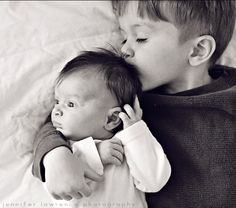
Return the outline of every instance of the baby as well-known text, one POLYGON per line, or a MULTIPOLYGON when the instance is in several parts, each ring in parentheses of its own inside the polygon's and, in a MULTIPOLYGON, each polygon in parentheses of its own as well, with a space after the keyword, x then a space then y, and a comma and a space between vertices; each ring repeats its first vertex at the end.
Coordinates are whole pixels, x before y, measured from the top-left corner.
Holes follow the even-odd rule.
POLYGON ((59 76, 55 88, 55 105, 51 114, 51 118, 53 125, 70 143, 74 153, 85 163, 99 174, 104 175, 104 181, 98 183, 93 181, 87 181, 93 191, 91 196, 77 200, 75 199, 71 201, 71 205, 78 207, 89 206, 94 207, 100 204, 113 204, 113 207, 119 207, 124 204, 132 207, 139 208, 147 207, 144 192, 157 192, 165 185, 170 176, 171 170, 169 162, 160 145, 152 135, 142 118, 142 111, 139 105, 137 95, 141 95, 141 82, 139 81, 137 72, 133 65, 127 63, 123 58, 108 50, 102 49, 98 51, 86 51, 66 64, 59 76))

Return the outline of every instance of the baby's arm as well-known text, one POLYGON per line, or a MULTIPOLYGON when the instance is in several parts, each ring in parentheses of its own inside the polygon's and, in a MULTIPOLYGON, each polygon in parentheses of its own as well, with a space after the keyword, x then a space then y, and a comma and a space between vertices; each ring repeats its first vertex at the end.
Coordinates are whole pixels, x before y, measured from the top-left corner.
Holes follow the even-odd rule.
POLYGON ((120 116, 124 124, 125 129, 117 134, 116 133, 116 137, 120 139, 124 147, 124 151, 128 165, 130 169, 130 172, 133 177, 135 186, 140 190, 144 192, 156 192, 160 190, 166 183, 170 177, 171 169, 169 162, 161 146, 153 136, 144 121, 141 120, 142 112, 139 106, 138 100, 136 99, 134 107, 134 111, 130 106, 126 105, 124 108, 128 114, 122 113, 120 116))
POLYGON ((117 165, 117 166, 122 164, 123 160, 123 156, 124 152, 122 144, 120 140, 116 138, 114 138, 107 140, 98 142, 96 143, 97 149, 103 165, 112 164, 117 165))
MULTIPOLYGON (((100 175, 103 175, 103 165, 97 149, 96 144, 92 137, 89 137, 82 140, 73 142, 72 143, 73 154, 77 156, 78 157, 92 169, 97 173, 100 175)), ((90 181, 92 180, 88 180, 86 181, 90 181)))

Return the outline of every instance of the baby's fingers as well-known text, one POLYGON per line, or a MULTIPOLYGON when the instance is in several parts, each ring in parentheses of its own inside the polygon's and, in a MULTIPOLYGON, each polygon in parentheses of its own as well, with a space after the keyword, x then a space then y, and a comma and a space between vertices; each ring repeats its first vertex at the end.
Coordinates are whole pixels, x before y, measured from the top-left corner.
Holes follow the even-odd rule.
POLYGON ((116 158, 120 161, 120 165, 123 161, 123 154, 118 151, 114 149, 113 148, 112 155, 112 156, 116 158))
POLYGON ((135 97, 134 106, 134 110, 137 116, 141 118, 142 118, 142 109, 141 109, 139 101, 137 96, 135 97))
POLYGON ((134 118, 135 117, 135 113, 133 109, 130 105, 126 104, 124 105, 124 109, 129 117, 130 118, 134 118))
POLYGON ((122 163, 117 157, 113 156, 112 158, 111 156, 110 163, 115 165, 118 166, 122 164, 122 163))
POLYGON ((129 123, 130 119, 126 113, 122 112, 120 112, 119 115, 120 119, 124 122, 122 123, 129 123))
POLYGON ((110 138, 110 142, 113 144, 115 144, 122 145, 121 141, 119 139, 115 137, 114 136, 111 140, 110 138))
POLYGON ((124 129, 132 125, 136 122, 134 119, 134 121, 129 118, 128 115, 123 112, 121 112, 120 111, 119 116, 123 123, 123 127, 124 129))
POLYGON ((124 153, 123 146, 120 144, 112 144, 112 148, 117 151, 121 153, 122 155, 124 153))

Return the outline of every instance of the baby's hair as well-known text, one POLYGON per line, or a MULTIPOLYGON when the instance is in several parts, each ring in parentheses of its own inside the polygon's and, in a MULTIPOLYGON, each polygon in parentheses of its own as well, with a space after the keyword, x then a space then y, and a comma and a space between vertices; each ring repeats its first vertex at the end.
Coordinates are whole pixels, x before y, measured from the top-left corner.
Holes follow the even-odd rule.
POLYGON ((122 107, 126 104, 133 106, 135 97, 136 95, 140 98, 142 90, 142 85, 138 77, 138 72, 134 65, 130 64, 116 52, 114 52, 101 48, 100 48, 96 51, 83 51, 76 57, 67 63, 61 71, 57 80, 57 84, 61 84, 59 83, 68 76, 76 72, 81 72, 87 70, 92 70, 95 74, 101 74, 103 77, 107 87, 110 91, 112 95, 116 98, 120 107, 122 107))
MULTIPOLYGON (((137 15, 141 17, 147 17, 152 20, 157 21, 165 21, 173 23, 181 32, 180 37, 180 41, 185 41, 192 37, 196 36, 207 35, 211 35, 215 39, 216 43, 216 49, 214 53, 211 58, 211 63, 215 63, 218 58, 222 55, 230 40, 231 40, 234 29, 236 12, 235 7, 235 0, 185 0, 171 1, 143 0, 138 0, 137 15)), ((131 2, 127 1, 112 0, 113 9, 116 15, 121 16, 126 13, 127 5, 131 2)))

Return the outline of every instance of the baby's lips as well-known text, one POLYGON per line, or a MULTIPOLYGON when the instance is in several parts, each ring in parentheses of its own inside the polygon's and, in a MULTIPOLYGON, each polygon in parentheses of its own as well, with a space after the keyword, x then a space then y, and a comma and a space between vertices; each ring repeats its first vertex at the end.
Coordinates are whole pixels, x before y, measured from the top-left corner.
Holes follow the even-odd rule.
POLYGON ((52 121, 54 127, 57 128, 61 128, 63 126, 61 124, 55 121, 52 121))

